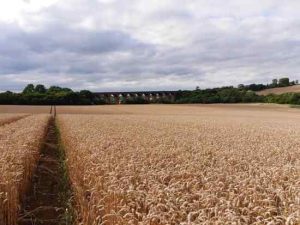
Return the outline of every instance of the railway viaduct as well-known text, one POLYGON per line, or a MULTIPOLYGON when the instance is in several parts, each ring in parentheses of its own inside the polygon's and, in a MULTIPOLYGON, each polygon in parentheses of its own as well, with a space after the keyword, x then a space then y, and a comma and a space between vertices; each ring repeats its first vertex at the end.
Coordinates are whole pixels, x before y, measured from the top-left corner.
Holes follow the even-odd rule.
POLYGON ((110 104, 122 104, 124 101, 137 98, 141 98, 145 100, 150 102, 154 102, 160 100, 166 100, 172 102, 175 100, 175 96, 178 91, 136 91, 138 92, 133 91, 131 92, 97 92, 95 93, 107 103, 110 104))

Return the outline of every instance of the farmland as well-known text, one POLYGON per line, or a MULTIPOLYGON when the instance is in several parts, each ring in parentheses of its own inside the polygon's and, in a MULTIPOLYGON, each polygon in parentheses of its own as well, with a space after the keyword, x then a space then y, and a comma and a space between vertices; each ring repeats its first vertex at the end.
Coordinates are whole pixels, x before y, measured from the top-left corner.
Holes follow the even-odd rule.
POLYGON ((27 116, 24 114, 0 114, 0 126, 14 122, 27 116))
POLYGON ((37 161, 39 157, 39 152, 47 125, 48 115, 40 115, 38 116, 33 116, 22 119, 4 126, 0 126, 0 169, 1 173, 0 180, 0 224, 16 224, 18 212, 18 206, 20 202, 20 197, 24 195, 29 184, 37 161))
MULTIPOLYGON (((183 225, 206 224, 300 224, 300 218, 300 110, 283 106, 254 104, 254 105, 168 105, 99 106, 83 107, 61 106, 57 108, 56 124, 65 155, 65 161, 74 201, 73 206, 75 217, 75 224, 89 225, 136 224, 142 225, 179 224, 183 225)), ((2 171, 9 176, 22 173, 19 166, 6 168, 4 162, 9 158, 10 165, 20 165, 16 160, 21 160, 20 151, 32 158, 28 171, 32 171, 32 165, 37 163, 37 147, 46 126, 47 116, 38 114, 49 113, 49 107, 27 107, 0 106, 0 112, 12 113, 13 109, 20 113, 38 113, 3 126, 0 134, 2 171), (37 126, 28 126, 34 122, 37 126), (35 139, 35 145, 29 144, 35 139), (24 133, 28 134, 24 140, 24 133)), ((17 218, 17 205, 22 201, 16 200, 12 206, 10 218, 17 218)), ((0 202, 0 215, 8 212, 0 202)), ((26 183, 33 174, 29 173, 27 177, 21 180, 26 183)), ((24 195, 25 191, 16 188, 16 192, 24 195)), ((1 189, 6 180, 2 179, 1 189)), ((0 192, 7 193, 6 188, 0 192)))
MULTIPOLYGON (((289 117, 293 115, 298 116, 299 111, 291 109, 287 105, 267 104, 209 104, 205 105, 197 104, 191 104, 179 105, 175 104, 167 105, 160 105, 151 104, 147 105, 112 105, 90 106, 57 106, 57 114, 107 114, 109 115, 114 114, 126 114, 163 115, 161 114, 170 115, 197 115, 201 116, 210 115, 220 116, 226 114, 230 116, 234 115, 245 116, 251 116, 252 112, 254 112, 253 116, 259 117, 272 115, 277 116, 285 115, 289 117), (285 113, 283 114, 277 114, 279 113, 285 113)), ((0 105, 0 111, 1 115, 29 114, 49 114, 50 110, 50 106, 33 106, 11 105, 0 105)))
POLYGON ((300 93, 300 85, 293 85, 295 86, 282 87, 267 89, 266 89, 262 91, 257 92, 257 94, 262 95, 275 94, 292 93, 300 93))

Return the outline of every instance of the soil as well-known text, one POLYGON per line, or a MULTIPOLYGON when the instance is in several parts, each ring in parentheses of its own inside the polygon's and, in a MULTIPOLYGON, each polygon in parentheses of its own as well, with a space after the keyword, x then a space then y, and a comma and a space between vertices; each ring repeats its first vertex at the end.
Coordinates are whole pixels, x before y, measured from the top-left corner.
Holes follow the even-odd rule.
POLYGON ((70 224, 66 222, 66 188, 65 172, 63 168, 59 146, 59 141, 57 131, 55 125, 55 119, 51 117, 46 137, 45 142, 41 150, 41 155, 32 182, 30 189, 24 199, 19 218, 18 225, 47 225, 70 224))

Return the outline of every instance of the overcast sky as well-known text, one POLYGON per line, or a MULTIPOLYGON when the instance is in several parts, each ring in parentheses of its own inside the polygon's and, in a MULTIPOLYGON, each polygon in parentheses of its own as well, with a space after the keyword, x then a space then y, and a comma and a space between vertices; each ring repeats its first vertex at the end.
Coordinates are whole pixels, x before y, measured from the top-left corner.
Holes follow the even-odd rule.
POLYGON ((65 86, 75 89, 89 89, 95 91, 138 90, 163 90, 194 89, 197 85, 201 88, 257 82, 269 82, 273 77, 288 76, 292 79, 300 79, 300 0, 294 0, 175 0, 9 0, 0 2, 0 91, 10 90, 19 91, 28 83, 65 86))

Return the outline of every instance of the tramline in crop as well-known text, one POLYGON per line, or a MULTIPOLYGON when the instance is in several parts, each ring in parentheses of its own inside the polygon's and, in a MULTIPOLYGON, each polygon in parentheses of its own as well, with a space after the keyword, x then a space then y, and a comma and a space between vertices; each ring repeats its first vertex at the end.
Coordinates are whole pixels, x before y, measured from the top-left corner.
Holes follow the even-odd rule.
POLYGON ((0 126, 11 123, 12 122, 16 121, 25 117, 27 116, 24 114, 0 114, 0 126))

